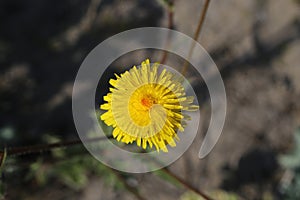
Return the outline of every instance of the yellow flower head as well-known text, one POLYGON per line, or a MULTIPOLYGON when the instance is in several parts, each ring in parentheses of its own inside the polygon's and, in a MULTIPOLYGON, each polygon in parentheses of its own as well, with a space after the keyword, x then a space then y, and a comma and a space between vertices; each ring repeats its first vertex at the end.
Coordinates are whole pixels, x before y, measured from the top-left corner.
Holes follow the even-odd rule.
POLYGON ((183 131, 186 123, 185 121, 190 118, 181 111, 193 111, 198 110, 198 106, 192 105, 194 98, 191 96, 187 97, 182 83, 182 78, 164 69, 159 75, 158 72, 158 62, 151 66, 148 58, 142 63, 140 68, 134 67, 119 76, 115 75, 117 79, 110 79, 109 83, 113 86, 108 94, 104 98, 105 102, 100 108, 107 111, 101 115, 101 119, 109 126, 113 126, 113 137, 126 144, 136 142, 138 146, 142 146, 145 150, 148 144, 152 148, 153 144, 159 152, 159 150, 168 151, 166 145, 176 146, 174 139, 179 140, 177 133, 178 130, 183 131))

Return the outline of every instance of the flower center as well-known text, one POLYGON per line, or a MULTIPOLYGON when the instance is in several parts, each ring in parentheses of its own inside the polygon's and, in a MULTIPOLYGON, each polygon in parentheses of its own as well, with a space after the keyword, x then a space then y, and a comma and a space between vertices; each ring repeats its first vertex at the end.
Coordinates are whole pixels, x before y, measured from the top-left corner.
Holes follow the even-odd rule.
POLYGON ((150 109, 154 103, 155 105, 156 103, 156 102, 154 98, 150 96, 146 96, 141 99, 141 104, 147 108, 150 109))
POLYGON ((130 118, 134 124, 135 124, 141 127, 146 127, 150 125, 152 121, 151 118, 151 112, 153 112, 153 108, 154 109, 158 110, 154 106, 158 104, 158 99, 159 95, 157 93, 156 88, 154 84, 145 84, 135 90, 130 96, 128 109, 130 118))

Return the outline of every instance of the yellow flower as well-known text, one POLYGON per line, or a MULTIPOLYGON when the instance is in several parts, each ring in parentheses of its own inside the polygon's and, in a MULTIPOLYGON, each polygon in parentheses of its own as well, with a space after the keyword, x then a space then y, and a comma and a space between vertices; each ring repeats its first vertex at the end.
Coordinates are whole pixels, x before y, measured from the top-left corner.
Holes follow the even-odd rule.
POLYGON ((158 69, 159 64, 155 63, 151 67, 149 58, 142 63, 140 68, 134 67, 119 76, 115 75, 117 79, 110 79, 109 83, 113 86, 108 94, 103 98, 107 102, 100 106, 100 108, 107 111, 101 115, 101 119, 109 126, 113 127, 113 137, 126 144, 136 142, 138 146, 142 146, 145 150, 148 144, 151 149, 154 144, 158 152, 160 150, 167 152, 167 145, 176 146, 174 139, 179 140, 177 133, 178 130, 183 131, 186 124, 185 120, 191 119, 181 111, 193 111, 198 110, 199 106, 192 105, 194 98, 191 96, 186 96, 184 88, 182 84, 183 79, 165 69, 159 74, 158 69))

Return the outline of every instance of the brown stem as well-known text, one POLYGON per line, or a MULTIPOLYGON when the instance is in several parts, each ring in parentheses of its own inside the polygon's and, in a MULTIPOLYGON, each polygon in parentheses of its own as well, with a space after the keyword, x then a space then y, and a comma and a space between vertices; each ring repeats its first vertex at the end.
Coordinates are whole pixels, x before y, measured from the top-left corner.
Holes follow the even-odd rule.
POLYGON ((192 56, 193 51, 197 41, 201 32, 206 15, 210 1, 211 0, 206 0, 204 5, 201 11, 201 13, 197 27, 197 28, 195 32, 193 37, 194 41, 191 46, 188 55, 188 59, 186 60, 182 69, 182 74, 185 75, 187 70, 188 65, 188 61, 192 56))
MULTIPOLYGON (((174 15, 174 0, 170 0, 168 4, 168 11, 167 9, 168 15, 168 29, 173 29, 174 27, 174 21, 173 23, 174 15)), ((161 59, 160 64, 164 64, 166 61, 168 56, 168 52, 167 51, 163 51, 163 54, 161 59)), ((167 48, 170 44, 170 31, 167 37, 166 46, 167 48)))
POLYGON ((188 183, 183 179, 176 175, 172 172, 166 168, 162 168, 161 170, 163 171, 167 174, 175 179, 186 188, 196 193, 202 197, 206 200, 212 200, 214 199, 210 197, 200 190, 196 188, 188 183))
MULTIPOLYGON (((194 192, 202 197, 206 200, 212 200, 214 199, 210 197, 203 192, 199 189, 198 189, 191 185, 183 179, 178 176, 172 172, 167 168, 165 168, 167 167, 159 169, 162 171, 173 178, 186 188, 194 192)), ((151 160, 158 166, 162 166, 162 163, 158 160, 152 157, 151 156, 151 160)), ((144 150, 143 152, 145 152, 144 150)), ((147 155, 146 153, 145 155, 147 155)))
MULTIPOLYGON (((80 144, 82 144, 82 140, 78 139, 74 140, 73 140, 48 144, 35 145, 22 147, 12 147, 6 148, 6 152, 7 156, 17 156, 27 154, 32 154, 41 152, 45 151, 49 151, 56 148, 60 148, 65 147, 72 146, 80 144)), ((112 137, 113 136, 108 136, 106 137, 97 137, 83 140, 83 141, 88 143, 93 142, 95 142, 107 139, 111 139, 112 137)))

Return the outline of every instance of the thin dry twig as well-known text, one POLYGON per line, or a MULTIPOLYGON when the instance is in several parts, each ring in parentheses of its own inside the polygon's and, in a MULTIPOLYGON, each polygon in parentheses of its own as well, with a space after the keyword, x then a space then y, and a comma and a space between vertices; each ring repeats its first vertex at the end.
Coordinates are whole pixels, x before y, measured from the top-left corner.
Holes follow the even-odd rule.
POLYGON ((165 172, 167 174, 172 177, 176 180, 186 188, 194 192, 202 197, 206 200, 212 200, 214 199, 210 197, 200 190, 196 188, 188 183, 183 179, 176 175, 168 169, 166 168, 162 168, 161 170, 165 172))
POLYGON ((186 61, 191 59, 193 51, 197 41, 200 35, 203 25, 206 15, 207 11, 209 6, 210 0, 205 0, 205 3, 201 11, 201 13, 197 27, 197 28, 194 34, 193 38, 195 42, 193 42, 191 46, 188 54, 188 58, 185 62, 183 67, 182 70, 182 74, 185 75, 187 70, 188 65, 188 61, 186 61))
MULTIPOLYGON (((168 29, 174 29, 174 0, 170 0, 168 3, 168 9, 167 7, 168 17, 168 29)), ((163 53, 160 63, 163 64, 166 62, 168 56, 168 52, 167 51, 163 51, 163 53)), ((166 47, 168 47, 170 44, 170 35, 169 33, 167 39, 166 43, 166 47)))
MULTIPOLYGON (((6 148, 6 155, 9 156, 18 156, 28 154, 33 154, 52 150, 58 148, 62 148, 75 145, 82 144, 82 140, 78 139, 74 140, 60 142, 49 144, 42 144, 29 146, 17 147, 10 147, 6 148)), ((88 143, 95 142, 107 139, 109 139, 113 138, 112 136, 108 136, 106 137, 99 137, 91 138, 83 140, 83 141, 88 143)))
MULTIPOLYGON (((213 198, 212 198, 207 195, 202 191, 199 189, 198 189, 191 185, 183 179, 178 176, 171 171, 166 167, 159 169, 162 171, 173 178, 177 181, 183 186, 188 189, 194 192, 202 197, 206 200, 213 200, 213 198)), ((162 162, 161 164, 160 161, 152 157, 151 156, 151 160, 158 166, 162 166, 162 162)), ((146 153, 147 152, 143 150, 142 153, 146 153)), ((147 156, 150 156, 146 154, 144 154, 147 156)))

